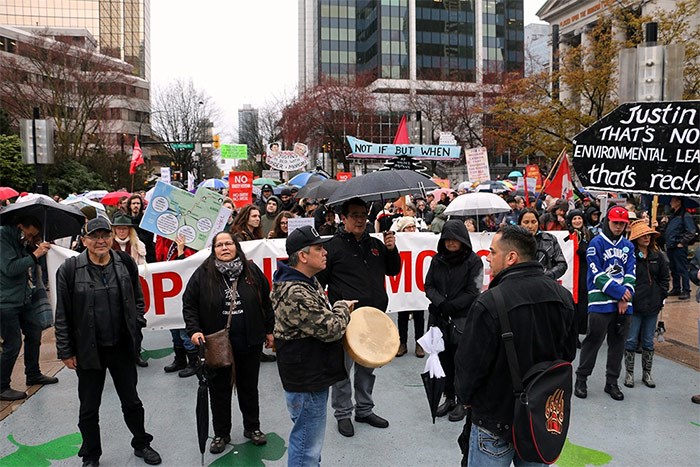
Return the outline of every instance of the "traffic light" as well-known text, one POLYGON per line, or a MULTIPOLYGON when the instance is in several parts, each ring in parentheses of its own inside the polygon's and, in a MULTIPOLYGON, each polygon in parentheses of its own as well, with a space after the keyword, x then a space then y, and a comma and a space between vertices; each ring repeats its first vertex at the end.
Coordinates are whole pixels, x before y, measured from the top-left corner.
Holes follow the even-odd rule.
POLYGON ((220 136, 217 134, 216 134, 212 136, 212 140, 213 146, 215 149, 219 149, 220 147, 220 136))

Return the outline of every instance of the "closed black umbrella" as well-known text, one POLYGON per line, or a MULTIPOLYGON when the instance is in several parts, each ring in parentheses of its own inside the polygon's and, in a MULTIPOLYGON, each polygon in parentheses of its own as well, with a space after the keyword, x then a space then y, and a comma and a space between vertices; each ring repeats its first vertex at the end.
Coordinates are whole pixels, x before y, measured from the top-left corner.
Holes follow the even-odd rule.
POLYGON ((206 371, 206 367, 204 359, 204 345, 200 342, 199 349, 199 357, 200 361, 196 372, 199 382, 197 393, 196 408, 196 422, 198 442, 201 455, 201 465, 204 466, 204 455, 206 447, 206 443, 208 438, 209 422, 208 381, 206 371))
POLYGON ((46 196, 36 196, 30 200, 18 202, 0 209, 0 225, 9 225, 13 223, 20 217, 28 215, 34 217, 42 223, 43 240, 50 241, 60 238, 78 235, 84 225, 85 220, 85 216, 77 207, 58 203, 46 196))
POLYGON ((300 189, 297 195, 298 198, 328 199, 343 182, 331 179, 327 179, 308 183, 300 189))
POLYGON ((431 377, 429 372, 421 373, 421 376, 426 393, 432 418, 433 424, 435 424, 436 414, 442 395, 444 391, 446 378, 444 377, 431 377))
POLYGON ((423 194, 427 190, 435 189, 439 186, 426 176, 411 170, 381 170, 354 178, 342 183, 328 200, 328 205, 339 204, 354 197, 359 197, 367 202, 398 198, 398 197, 411 194, 423 194))

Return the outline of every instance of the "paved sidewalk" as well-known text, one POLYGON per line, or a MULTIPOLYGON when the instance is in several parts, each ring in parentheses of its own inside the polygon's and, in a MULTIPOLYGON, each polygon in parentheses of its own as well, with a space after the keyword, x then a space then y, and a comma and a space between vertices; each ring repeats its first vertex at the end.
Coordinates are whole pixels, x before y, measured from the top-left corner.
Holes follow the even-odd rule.
MULTIPOLYGON (((574 398, 569 443, 557 465, 566 466, 604 465, 617 466, 700 466, 700 406, 690 403, 690 395, 700 393, 697 325, 700 309, 697 303, 670 299, 664 312, 667 341, 659 345, 659 357, 655 359, 654 372, 658 387, 650 390, 639 383, 634 389, 622 388, 626 399, 617 403, 603 392, 605 347, 601 351, 596 369, 589 379, 589 396, 585 401, 574 398), (680 355, 680 363, 661 355, 680 355)), ((322 465, 389 465, 394 466, 457 465, 461 457, 455 441, 463 426, 440 418, 432 425, 420 377, 425 361, 412 356, 413 344, 410 340, 409 353, 377 371, 375 391, 376 412, 390 420, 390 428, 383 430, 355 423, 356 436, 348 439, 339 435, 330 407, 322 465)), ((76 455, 80 442, 77 427, 77 377, 55 360, 55 346, 49 329, 42 347, 42 370, 49 374, 57 373, 60 384, 30 389, 31 398, 20 404, 2 403, 0 427, 0 465, 45 466, 69 466, 81 465, 76 455)), ((195 432, 194 410, 197 378, 182 379, 162 371, 171 360, 169 332, 146 332, 144 342, 150 366, 139 370, 139 388, 146 410, 146 427, 155 437, 153 445, 162 455, 166 466, 198 466, 200 461, 195 432)), ((205 465, 286 466, 286 442, 291 426, 275 363, 264 363, 261 368, 260 393, 262 431, 268 432, 270 441, 266 447, 254 447, 243 437, 240 414, 234 401, 232 445, 220 456, 205 454, 205 465)), ((129 446, 130 436, 124 424, 113 385, 109 382, 105 386, 101 415, 104 453, 100 464, 106 466, 144 465, 140 459, 134 457, 129 446)), ((24 377, 21 357, 13 375, 13 386, 23 390, 24 377)))

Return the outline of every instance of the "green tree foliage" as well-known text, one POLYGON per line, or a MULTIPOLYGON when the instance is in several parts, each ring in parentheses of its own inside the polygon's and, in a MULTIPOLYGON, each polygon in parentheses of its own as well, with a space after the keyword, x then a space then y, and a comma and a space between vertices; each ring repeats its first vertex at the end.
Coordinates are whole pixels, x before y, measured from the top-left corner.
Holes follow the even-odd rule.
POLYGON ((25 164, 22 162, 20 137, 13 135, 4 135, 0 134, 0 186, 6 186, 11 187, 20 192, 25 191, 32 191, 32 187, 35 179, 34 172, 34 166, 25 164))
POLYGON ((49 185, 49 193, 59 195, 65 197, 72 193, 81 193, 88 190, 110 189, 110 185, 106 183, 98 174, 92 171, 84 165, 74 160, 66 160, 52 166, 46 178, 49 185))

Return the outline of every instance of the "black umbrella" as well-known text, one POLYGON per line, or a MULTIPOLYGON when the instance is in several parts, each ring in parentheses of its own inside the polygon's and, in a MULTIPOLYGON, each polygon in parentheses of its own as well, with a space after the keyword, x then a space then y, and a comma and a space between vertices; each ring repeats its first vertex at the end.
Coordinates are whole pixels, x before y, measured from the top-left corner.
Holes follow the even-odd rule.
POLYGON ((430 376, 429 372, 421 373, 421 376, 426 393, 433 422, 435 425, 436 414, 445 386, 446 378, 442 377, 438 378, 430 376))
POLYGON ((196 372, 199 382, 197 393, 196 410, 196 421, 198 441, 201 457, 201 465, 204 466, 204 455, 206 447, 206 443, 208 438, 209 422, 208 382, 204 357, 204 345, 200 341, 199 350, 199 357, 200 361, 196 372))
POLYGON ((85 222, 85 216, 77 207, 58 203, 46 196, 37 196, 30 200, 22 201, 5 207, 0 210, 0 225, 9 225, 16 221, 20 216, 32 216, 39 220, 42 224, 43 240, 50 241, 60 238, 73 236, 79 234, 85 222))
POLYGON ((354 197, 359 197, 367 202, 376 201, 384 201, 384 199, 392 199, 411 194, 424 194, 425 190, 431 190, 439 187, 428 177, 411 170, 382 170, 350 179, 337 188, 328 201, 328 205, 339 204, 354 197))
POLYGON ((325 199, 329 198, 343 182, 331 179, 326 179, 307 184, 299 190, 297 197, 300 198, 325 199))

